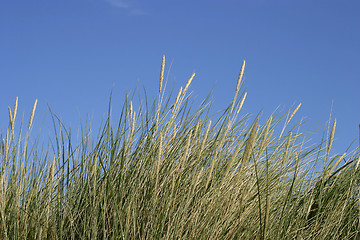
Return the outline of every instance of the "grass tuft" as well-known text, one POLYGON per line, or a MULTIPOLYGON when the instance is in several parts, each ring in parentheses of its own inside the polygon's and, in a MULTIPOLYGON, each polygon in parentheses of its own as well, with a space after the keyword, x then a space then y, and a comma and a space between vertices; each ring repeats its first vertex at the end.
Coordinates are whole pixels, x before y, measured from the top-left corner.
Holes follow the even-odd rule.
POLYGON ((92 129, 87 125, 82 127, 79 143, 72 142, 71 129, 67 129, 55 114, 51 112, 54 135, 45 148, 29 136, 38 100, 35 100, 25 137, 15 131, 18 98, 13 109, 9 108, 9 126, 5 133, 1 132, 0 151, 0 239, 360 239, 359 163, 360 159, 359 150, 332 155, 336 122, 334 121, 327 143, 320 142, 316 145, 308 145, 310 135, 303 129, 303 122, 289 123, 301 105, 300 103, 293 112, 275 113, 267 119, 261 119, 258 114, 253 121, 250 115, 238 116, 247 94, 241 91, 241 80, 244 73, 245 61, 242 65, 235 91, 235 97, 224 110, 211 116, 208 98, 197 108, 193 109, 188 91, 195 74, 188 81, 178 92, 173 104, 171 95, 165 98, 163 84, 165 60, 164 56, 160 72, 159 96, 152 104, 140 102, 138 108, 132 99, 126 99, 121 115, 116 124, 112 125, 110 111, 97 136, 91 135, 92 129), (319 163, 326 163, 322 169, 319 163))

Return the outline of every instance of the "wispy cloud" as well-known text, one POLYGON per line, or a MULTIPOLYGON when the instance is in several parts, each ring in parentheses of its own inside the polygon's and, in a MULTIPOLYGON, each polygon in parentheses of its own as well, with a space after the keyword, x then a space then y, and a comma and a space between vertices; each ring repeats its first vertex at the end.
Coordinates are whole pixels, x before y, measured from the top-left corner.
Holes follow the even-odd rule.
POLYGON ((147 12, 141 9, 135 8, 133 9, 131 9, 130 13, 133 15, 140 16, 149 15, 149 12, 147 12))
POLYGON ((133 0, 104 0, 112 6, 115 7, 123 9, 127 11, 132 15, 140 16, 141 15, 148 15, 150 14, 146 11, 137 7, 135 1, 133 0))
POLYGON ((127 0, 106 0, 106 2, 107 2, 111 5, 115 7, 123 8, 128 9, 126 8, 130 8, 131 5, 129 1, 127 0))

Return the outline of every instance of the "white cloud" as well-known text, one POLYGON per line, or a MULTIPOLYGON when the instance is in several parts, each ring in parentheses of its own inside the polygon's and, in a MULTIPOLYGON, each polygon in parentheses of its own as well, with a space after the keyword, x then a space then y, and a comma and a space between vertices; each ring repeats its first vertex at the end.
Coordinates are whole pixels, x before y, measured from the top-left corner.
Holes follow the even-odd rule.
POLYGON ((119 8, 125 9, 132 15, 138 16, 149 15, 149 13, 137 7, 134 0, 104 0, 112 6, 119 8))
POLYGON ((107 2, 111 5, 115 7, 124 8, 130 8, 131 6, 130 1, 126 0, 106 0, 106 2, 107 2))
POLYGON ((141 9, 135 8, 133 9, 129 12, 133 15, 141 16, 142 14, 142 16, 147 15, 149 15, 149 13, 141 9))

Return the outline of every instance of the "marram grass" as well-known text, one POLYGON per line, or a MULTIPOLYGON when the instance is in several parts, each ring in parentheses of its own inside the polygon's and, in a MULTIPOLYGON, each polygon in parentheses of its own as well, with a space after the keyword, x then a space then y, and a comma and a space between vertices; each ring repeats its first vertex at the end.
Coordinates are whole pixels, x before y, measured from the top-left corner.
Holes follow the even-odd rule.
POLYGON ((163 56, 160 74, 159 96, 152 105, 141 103, 137 108, 131 99, 126 99, 120 119, 115 125, 111 124, 109 114, 97 137, 90 135, 90 129, 84 130, 78 145, 73 145, 69 129, 64 128, 53 114, 55 139, 48 149, 42 150, 30 137, 37 100, 34 105, 25 137, 21 133, 14 135, 18 100, 12 110, 9 106, 9 128, 1 135, 0 164, 0 239, 360 239, 359 226, 360 213, 359 208, 359 151, 330 156, 336 125, 335 119, 329 138, 310 148, 307 144, 308 138, 307 132, 301 130, 302 122, 290 123, 300 106, 283 114, 277 113, 264 121, 257 115, 253 121, 247 116, 237 117, 246 97, 246 93, 240 93, 240 85, 244 71, 245 61, 241 69, 233 100, 227 108, 218 115, 210 116, 208 101, 204 101, 197 110, 189 107, 191 99, 187 92, 194 75, 190 77, 185 87, 181 88, 173 102, 171 97, 164 98, 165 84, 163 84, 165 61, 163 56), (278 125, 282 130, 278 135, 278 125), (325 163, 324 167, 318 164, 325 163))

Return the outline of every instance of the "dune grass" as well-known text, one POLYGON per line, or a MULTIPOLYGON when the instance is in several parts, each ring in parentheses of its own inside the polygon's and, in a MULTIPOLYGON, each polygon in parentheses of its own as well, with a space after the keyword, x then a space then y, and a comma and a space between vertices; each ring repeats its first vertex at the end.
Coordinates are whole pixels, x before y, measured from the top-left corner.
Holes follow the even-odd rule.
POLYGON ((137 108, 131 99, 126 98, 119 121, 112 125, 110 111, 97 136, 90 135, 91 128, 82 126, 82 136, 80 142, 74 145, 69 131, 53 113, 55 138, 47 148, 40 148, 38 142, 29 137, 36 107, 35 103, 26 131, 15 134, 17 99, 14 109, 9 108, 10 123, 6 133, 1 133, 0 174, 0 239, 360 239, 359 226, 359 181, 360 177, 359 160, 359 151, 334 156, 330 155, 335 132, 336 120, 332 124, 330 133, 317 145, 307 145, 309 135, 301 122, 295 123, 291 121, 300 106, 287 112, 277 113, 263 121, 259 115, 252 118, 240 112, 247 94, 241 90, 245 61, 241 69, 233 100, 226 109, 215 115, 211 115, 209 97, 197 108, 193 109, 188 89, 195 75, 191 76, 185 87, 180 89, 175 100, 165 95, 164 69, 165 61, 164 57, 160 73, 159 95, 151 104, 145 99, 137 108))

